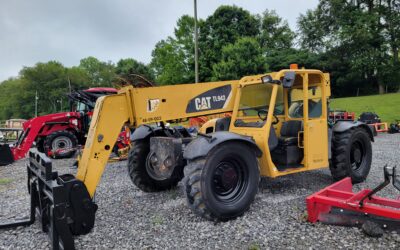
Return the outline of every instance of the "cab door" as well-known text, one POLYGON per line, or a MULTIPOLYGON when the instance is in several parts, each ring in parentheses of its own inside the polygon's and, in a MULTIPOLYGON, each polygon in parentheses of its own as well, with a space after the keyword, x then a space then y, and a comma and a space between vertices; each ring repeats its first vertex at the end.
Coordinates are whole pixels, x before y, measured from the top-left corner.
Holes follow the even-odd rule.
POLYGON ((320 74, 307 73, 303 75, 303 103, 304 125, 304 138, 303 142, 304 152, 304 164, 306 168, 311 169, 326 167, 329 165, 328 158, 328 133, 326 92, 324 82, 324 76, 320 74))

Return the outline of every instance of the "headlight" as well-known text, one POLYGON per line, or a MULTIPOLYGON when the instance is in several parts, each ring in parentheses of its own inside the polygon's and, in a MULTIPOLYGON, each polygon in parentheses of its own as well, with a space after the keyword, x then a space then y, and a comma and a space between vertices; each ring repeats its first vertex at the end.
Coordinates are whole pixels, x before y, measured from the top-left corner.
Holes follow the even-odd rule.
POLYGON ((72 119, 71 118, 70 123, 76 126, 78 126, 78 120, 76 119, 72 119))

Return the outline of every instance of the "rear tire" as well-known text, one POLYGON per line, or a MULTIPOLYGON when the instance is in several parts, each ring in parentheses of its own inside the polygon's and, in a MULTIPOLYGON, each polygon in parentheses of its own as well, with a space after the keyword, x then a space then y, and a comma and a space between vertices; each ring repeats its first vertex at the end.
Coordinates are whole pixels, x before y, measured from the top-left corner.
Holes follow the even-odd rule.
MULTIPOLYGON (((68 131, 57 131, 52 133, 46 137, 43 143, 44 152, 48 157, 49 155, 48 153, 50 149, 50 151, 69 148, 76 148, 78 141, 77 137, 72 133, 68 131)), ((50 157, 52 157, 57 159, 68 158, 72 157, 75 153, 77 149, 70 151, 69 151, 65 153, 55 154, 50 157)))
POLYGON ((155 179, 151 178, 147 171, 146 166, 147 157, 150 151, 150 145, 149 140, 139 140, 132 143, 132 147, 129 152, 128 161, 127 168, 128 166, 128 173, 133 183, 140 189, 145 192, 154 192, 166 190, 174 188, 183 177, 183 166, 176 166, 174 171, 169 179, 160 181, 155 179))
POLYGON ((199 158, 189 162, 184 170, 185 174, 184 185, 186 195, 189 208, 196 214, 208 220, 221 220, 223 221, 236 218, 248 210, 255 197, 258 190, 258 185, 260 177, 259 169, 257 159, 253 150, 247 146, 243 144, 235 142, 230 142, 218 146, 214 149, 204 158, 199 158))
POLYGON ((339 180, 347 177, 351 177, 353 183, 359 183, 364 181, 367 177, 371 168, 372 154, 372 150, 371 141, 368 133, 362 128, 356 127, 341 133, 335 133, 334 136, 332 152, 332 164, 330 164, 330 170, 332 175, 335 180, 339 180))

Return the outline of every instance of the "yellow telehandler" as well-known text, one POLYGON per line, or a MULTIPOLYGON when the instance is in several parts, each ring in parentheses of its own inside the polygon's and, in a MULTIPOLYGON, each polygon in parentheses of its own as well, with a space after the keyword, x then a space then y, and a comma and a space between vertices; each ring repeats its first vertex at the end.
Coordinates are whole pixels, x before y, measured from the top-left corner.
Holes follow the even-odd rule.
POLYGON ((27 167, 28 177, 28 187, 31 197, 31 218, 27 221, 5 224, 1 228, 19 225, 28 225, 34 222, 35 214, 39 215, 44 230, 50 233, 53 248, 74 249, 73 235, 87 234, 93 228, 97 207, 93 198, 112 149, 122 126, 127 123, 134 128, 132 149, 129 154, 128 165, 129 175, 135 185, 144 191, 151 192, 173 188, 182 178, 189 207, 198 215, 211 220, 228 220, 241 215, 249 208, 257 192, 260 176, 274 177, 329 167, 334 179, 350 177, 354 183, 364 181, 370 171, 372 152, 370 142, 374 140, 372 132, 368 126, 359 122, 338 122, 332 125, 328 121, 328 102, 330 94, 330 76, 318 70, 299 69, 293 68, 267 74, 244 77, 240 80, 143 88, 124 87, 115 95, 100 97, 97 101, 83 154, 79 160, 77 175, 59 175, 52 170, 51 160, 34 150, 29 151, 30 160, 27 167), (211 120, 204 124, 195 137, 184 128, 167 126, 167 123, 180 122, 187 118, 231 112, 232 116, 211 120))

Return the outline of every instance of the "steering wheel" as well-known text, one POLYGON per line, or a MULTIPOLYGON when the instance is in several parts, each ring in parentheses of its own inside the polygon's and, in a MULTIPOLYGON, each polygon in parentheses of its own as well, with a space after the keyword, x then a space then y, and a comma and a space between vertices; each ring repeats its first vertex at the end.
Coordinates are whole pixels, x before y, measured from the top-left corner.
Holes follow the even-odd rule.
MULTIPOLYGON (((266 120, 268 115, 268 111, 265 109, 260 109, 257 114, 258 114, 258 117, 263 121, 265 121, 266 120)), ((273 116, 275 119, 276 120, 271 123, 274 125, 276 124, 279 123, 279 119, 274 113, 273 116)))

